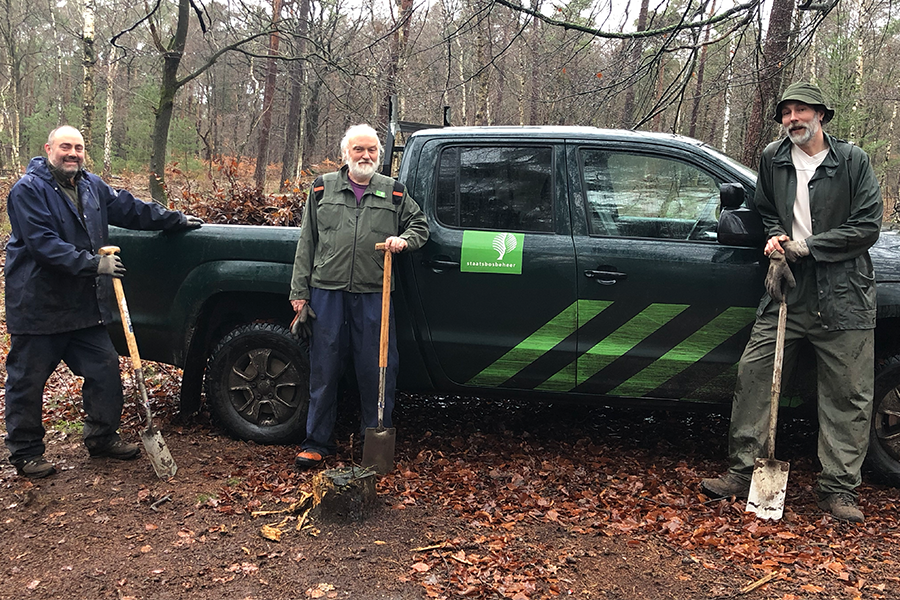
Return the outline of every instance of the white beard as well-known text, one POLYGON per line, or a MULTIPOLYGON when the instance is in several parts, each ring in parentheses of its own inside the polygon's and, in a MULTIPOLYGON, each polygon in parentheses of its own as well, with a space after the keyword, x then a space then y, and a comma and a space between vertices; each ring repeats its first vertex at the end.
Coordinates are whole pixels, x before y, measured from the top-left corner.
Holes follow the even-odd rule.
POLYGON ((364 164, 359 161, 351 161, 348 166, 351 175, 352 175, 357 179, 369 180, 377 171, 377 164, 373 163, 366 163, 364 164))

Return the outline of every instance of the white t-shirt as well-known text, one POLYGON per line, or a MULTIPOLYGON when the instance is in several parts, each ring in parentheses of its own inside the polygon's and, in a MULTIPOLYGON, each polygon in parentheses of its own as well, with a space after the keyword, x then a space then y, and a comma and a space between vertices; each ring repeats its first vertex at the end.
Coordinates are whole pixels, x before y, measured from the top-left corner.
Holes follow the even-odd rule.
POLYGON ((795 241, 801 241, 812 235, 812 223, 809 200, 809 183, 819 165, 823 162, 828 153, 828 147, 817 154, 810 156, 798 146, 793 145, 791 154, 797 177, 796 197, 793 209, 793 230, 790 238, 795 241))

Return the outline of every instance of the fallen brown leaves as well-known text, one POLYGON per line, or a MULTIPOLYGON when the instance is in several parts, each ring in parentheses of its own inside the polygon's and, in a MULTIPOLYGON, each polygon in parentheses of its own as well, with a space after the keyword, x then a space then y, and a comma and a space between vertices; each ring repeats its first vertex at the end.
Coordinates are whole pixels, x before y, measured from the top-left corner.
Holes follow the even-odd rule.
MULTIPOLYGON (((860 590, 866 587, 865 573, 873 563, 883 562, 896 566, 898 523, 892 489, 866 489, 867 522, 863 527, 837 523, 817 510, 811 500, 812 474, 792 474, 794 487, 806 488, 790 497, 785 519, 777 523, 761 521, 744 511, 744 502, 710 501, 697 490, 701 474, 685 461, 652 464, 652 456, 617 454, 618 448, 583 439, 571 444, 555 441, 542 446, 528 441, 515 442, 508 436, 474 434, 465 441, 420 451, 381 481, 381 492, 398 500, 393 508, 398 511, 415 504, 437 504, 466 520, 470 534, 416 550, 409 572, 433 599, 463 596, 518 598, 552 597, 562 592, 557 572, 567 557, 547 555, 542 548, 524 548, 516 540, 523 530, 534 527, 555 527, 577 536, 623 536, 636 545, 651 538, 665 542, 710 570, 741 570, 765 583, 776 578, 799 583, 798 589, 808 594, 821 592, 822 586, 803 583, 811 574, 824 575, 838 586, 860 590)), ((871 593, 877 594, 878 587, 868 586, 871 593)))

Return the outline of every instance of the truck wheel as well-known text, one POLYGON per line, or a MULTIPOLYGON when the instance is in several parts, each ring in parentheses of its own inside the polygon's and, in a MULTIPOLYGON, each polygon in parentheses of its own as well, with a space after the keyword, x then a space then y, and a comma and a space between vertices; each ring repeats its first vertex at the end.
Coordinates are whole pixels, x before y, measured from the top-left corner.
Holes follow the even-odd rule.
POLYGON ((900 356, 895 356, 881 362, 876 369, 873 412, 869 446, 867 458, 872 469, 889 485, 900 487, 900 356))
POLYGON ((207 397, 213 417, 231 434, 241 439, 264 444, 282 444, 303 441, 309 402, 309 361, 307 345, 296 342, 285 327, 269 323, 254 323, 239 327, 228 334, 217 344, 210 357, 207 372, 207 397))

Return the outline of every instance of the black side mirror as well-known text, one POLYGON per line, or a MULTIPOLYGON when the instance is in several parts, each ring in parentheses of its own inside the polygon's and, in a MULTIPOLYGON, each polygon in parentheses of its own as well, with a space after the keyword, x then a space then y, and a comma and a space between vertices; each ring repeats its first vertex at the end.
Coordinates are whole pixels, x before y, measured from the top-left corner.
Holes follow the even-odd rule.
POLYGON ((717 230, 717 239, 720 244, 725 245, 748 247, 761 247, 765 241, 765 233, 760 216, 756 211, 743 205, 745 198, 744 188, 741 184, 733 183, 725 183, 720 186, 720 200, 721 208, 717 230))
POLYGON ((738 209, 744 202, 745 194, 742 184, 736 183, 723 183, 720 187, 720 205, 723 211, 729 209, 738 209))

